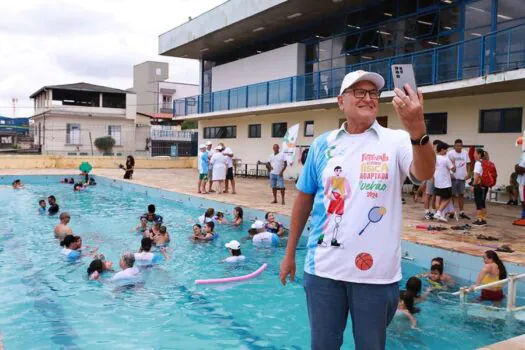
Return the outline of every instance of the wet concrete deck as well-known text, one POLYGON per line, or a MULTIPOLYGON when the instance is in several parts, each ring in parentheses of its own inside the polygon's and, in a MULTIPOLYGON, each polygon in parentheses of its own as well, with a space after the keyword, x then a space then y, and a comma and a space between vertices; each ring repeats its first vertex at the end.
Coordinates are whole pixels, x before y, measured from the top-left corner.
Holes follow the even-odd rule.
MULTIPOLYGON (((407 202, 404 206, 404 223, 403 238, 409 241, 478 256, 482 256, 484 251, 505 244, 510 246, 516 252, 512 253, 498 253, 502 260, 525 265, 525 227, 513 226, 512 222, 520 215, 520 207, 492 203, 488 203, 488 226, 481 228, 473 228, 468 235, 461 231, 454 231, 449 228, 457 223, 453 220, 446 224, 439 224, 450 229, 440 232, 416 229, 416 224, 430 224, 423 217, 423 211, 422 204, 413 202, 410 197, 406 196, 407 202), (499 241, 489 241, 476 238, 479 234, 496 237, 499 241)), ((268 180, 264 178, 236 178, 237 188, 237 194, 197 194, 197 175, 194 169, 137 169, 134 175, 133 182, 139 184, 187 194, 267 211, 274 211, 287 215, 291 215, 291 209, 297 192, 292 182, 287 182, 286 205, 271 204, 272 198, 268 180)), ((45 169, 23 170, 10 169, 0 171, 0 175, 27 175, 78 174, 78 171, 70 169, 45 169)), ((122 179, 123 171, 119 169, 94 169, 93 174, 115 179, 122 179)), ((473 202, 467 201, 465 208, 466 214, 474 218, 475 208, 473 202)), ((459 224, 470 223, 471 221, 461 220, 459 224)), ((439 223, 432 222, 432 226, 439 223)))

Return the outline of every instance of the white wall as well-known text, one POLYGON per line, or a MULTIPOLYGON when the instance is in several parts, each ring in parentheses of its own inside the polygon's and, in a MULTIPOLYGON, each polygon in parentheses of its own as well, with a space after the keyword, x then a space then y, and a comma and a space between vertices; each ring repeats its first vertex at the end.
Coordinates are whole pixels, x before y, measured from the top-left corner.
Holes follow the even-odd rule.
POLYGON ((273 80, 294 76, 304 73, 305 52, 304 45, 296 43, 279 48, 212 68, 212 92, 273 80))
POLYGON ((163 95, 172 95, 172 100, 181 99, 187 97, 195 96, 199 94, 200 90, 199 85, 193 84, 189 84, 173 82, 159 82, 159 98, 158 102, 162 105, 163 100, 162 99, 163 95), (170 93, 169 94, 170 90, 174 90, 174 93, 170 93))
MULTIPOLYGON (((461 138, 465 144, 481 144, 490 155, 498 170, 498 184, 508 184, 508 180, 521 154, 521 149, 514 145, 516 139, 521 133, 478 133, 479 115, 481 109, 524 107, 525 103, 525 90, 516 92, 462 97, 425 100, 425 113, 448 112, 446 135, 431 135, 431 140, 439 139, 452 144, 456 138, 461 138)), ((213 145, 222 142, 233 149, 235 157, 242 159, 243 163, 255 164, 257 160, 266 161, 272 150, 273 143, 282 144, 282 138, 271 138, 271 131, 272 123, 281 122, 287 122, 289 127, 296 123, 300 123, 298 145, 310 145, 314 137, 304 137, 304 122, 308 120, 314 120, 314 136, 318 136, 324 132, 338 127, 339 121, 345 116, 335 107, 324 110, 310 110, 288 113, 257 115, 234 118, 225 118, 199 121, 199 143, 203 143, 209 140, 203 138, 203 127, 214 126, 237 126, 237 137, 233 139, 212 139, 213 145), (248 138, 248 124, 261 124, 261 138, 248 138)), ((378 116, 388 116, 388 128, 401 129, 401 123, 390 103, 381 103, 378 116)), ((298 164, 286 171, 286 177, 294 176, 302 169, 298 164)), ((525 118, 522 123, 525 128, 525 118)))

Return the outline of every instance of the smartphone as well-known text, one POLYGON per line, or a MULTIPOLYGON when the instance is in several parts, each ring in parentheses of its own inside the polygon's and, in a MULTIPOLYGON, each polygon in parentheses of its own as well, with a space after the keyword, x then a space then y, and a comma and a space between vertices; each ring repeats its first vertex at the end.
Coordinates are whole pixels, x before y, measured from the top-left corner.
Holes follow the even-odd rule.
POLYGON ((391 66, 391 67, 394 86, 406 92, 404 87, 407 83, 413 90, 413 91, 417 93, 417 85, 415 80, 415 76, 412 64, 401 64, 397 65, 395 64, 391 66))

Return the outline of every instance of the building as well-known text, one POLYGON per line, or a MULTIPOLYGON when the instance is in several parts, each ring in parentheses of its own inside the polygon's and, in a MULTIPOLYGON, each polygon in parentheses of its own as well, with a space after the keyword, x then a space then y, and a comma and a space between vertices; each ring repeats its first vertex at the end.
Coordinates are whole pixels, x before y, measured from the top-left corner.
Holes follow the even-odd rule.
POLYGON ((32 142, 26 142, 31 140, 31 137, 29 135, 29 118, 11 118, 0 115, 0 149, 28 148, 32 142))
POLYGON ((30 118, 33 122, 35 144, 41 148, 43 154, 92 155, 97 155, 101 154, 94 145, 96 138, 110 135, 116 142, 114 153, 118 154, 135 153, 139 151, 144 151, 144 140, 137 142, 135 137, 137 116, 136 109, 136 95, 131 92, 82 82, 73 84, 44 86, 30 96, 34 101, 34 115, 30 118))
MULTIPOLYGON (((484 145, 501 174, 497 182, 506 184, 521 151, 513 145, 523 129, 523 109, 525 98, 525 0, 323 0, 231 0, 159 36, 159 51, 161 55, 199 59, 201 70, 201 89, 199 94, 175 101, 175 120, 199 120, 199 141, 225 142, 245 164, 266 160, 273 144, 282 142, 282 136, 290 125, 301 123, 299 145, 308 146, 315 136, 338 127, 343 117, 336 106, 336 99, 343 76, 353 70, 364 69, 382 74, 387 82, 380 104, 380 123, 392 128, 400 128, 401 124, 390 103, 393 96, 390 69, 392 64, 413 63, 417 80, 425 95, 425 119, 431 136, 450 142, 461 137, 466 145, 484 145)), ((301 167, 293 166, 288 174, 296 174, 301 167)))
POLYGON ((163 122, 163 124, 172 124, 173 108, 173 101, 190 96, 193 96, 199 93, 199 85, 167 81, 169 74, 169 64, 164 62, 147 61, 134 66, 133 77, 133 86, 132 91, 136 93, 137 97, 137 112, 144 113, 151 115, 156 119, 163 122))

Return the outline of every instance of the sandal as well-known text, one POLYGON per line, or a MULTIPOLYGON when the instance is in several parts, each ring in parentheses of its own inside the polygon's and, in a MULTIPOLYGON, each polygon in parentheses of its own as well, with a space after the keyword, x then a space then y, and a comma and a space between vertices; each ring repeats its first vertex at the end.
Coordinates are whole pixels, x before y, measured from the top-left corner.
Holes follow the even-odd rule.
POLYGON ((509 245, 503 245, 495 249, 495 251, 500 252, 512 253, 515 251, 508 246, 509 245))

